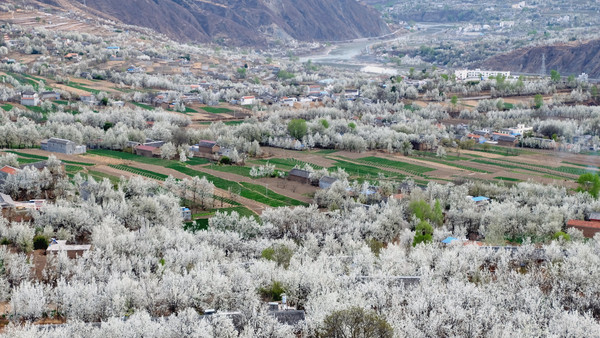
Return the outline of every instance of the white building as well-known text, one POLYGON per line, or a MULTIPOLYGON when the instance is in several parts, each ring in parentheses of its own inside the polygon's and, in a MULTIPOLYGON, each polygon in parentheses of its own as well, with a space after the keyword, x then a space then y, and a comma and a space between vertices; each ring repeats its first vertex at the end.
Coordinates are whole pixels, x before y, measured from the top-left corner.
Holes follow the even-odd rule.
POLYGON ((517 127, 508 128, 502 129, 502 131, 512 135, 523 135, 527 132, 529 131, 533 131, 533 127, 527 127, 523 124, 518 124, 517 127))
POLYGON ((490 78, 490 77, 494 77, 498 75, 502 75, 506 77, 510 77, 510 71, 488 71, 479 69, 471 70, 465 69, 463 70, 456 70, 455 75, 457 80, 486 80, 490 78))
POLYGON ((253 105, 256 103, 256 99, 255 96, 243 96, 240 101, 240 105, 253 105))
POLYGON ((37 93, 31 91, 27 91, 22 93, 21 100, 21 105, 28 106, 37 106, 39 103, 39 97, 37 93))

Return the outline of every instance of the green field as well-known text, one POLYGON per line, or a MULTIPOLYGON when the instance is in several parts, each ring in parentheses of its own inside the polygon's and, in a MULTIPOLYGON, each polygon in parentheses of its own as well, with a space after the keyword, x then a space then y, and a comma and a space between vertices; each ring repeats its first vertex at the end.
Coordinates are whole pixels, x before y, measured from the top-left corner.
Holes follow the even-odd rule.
POLYGON ((442 164, 453 167, 470 171, 475 172, 484 173, 488 174, 492 172, 485 170, 477 168, 471 167, 453 162, 451 161, 447 161, 431 157, 423 157, 425 158, 421 158, 421 160, 442 164))
POLYGON ((339 168, 343 169, 352 177, 359 177, 365 179, 375 179, 379 177, 379 174, 382 174, 388 178, 393 178, 399 180, 403 180, 406 176, 402 174, 383 170, 377 167, 354 163, 336 159, 336 162, 333 168, 339 168))
POLYGON ((82 90, 95 94, 99 94, 100 92, 100 90, 93 89, 89 88, 86 87, 81 84, 73 82, 70 82, 66 85, 73 88, 82 90))
MULTIPOLYGON (((25 153, 14 151, 6 151, 17 155, 19 155, 18 156, 36 160, 32 162, 34 162, 45 160, 49 158, 45 156, 44 156, 25 153)), ((93 166, 96 164, 90 163, 73 161, 65 160, 61 160, 61 162, 69 164, 79 165, 86 166, 93 166)), ((20 163, 22 159, 19 159, 20 163)))
POLYGON ((514 178, 507 177, 497 176, 499 177, 494 177, 494 179, 502 180, 504 181, 519 182, 522 180, 514 178))
POLYGON ((156 109, 152 106, 136 102, 131 101, 133 102, 130 103, 141 108, 148 110, 153 110, 156 109))
POLYGON ((13 105, 6 103, 8 104, 4 104, 1 106, 0 107, 1 108, 6 111, 10 111, 13 107, 13 105))
POLYGON ((134 174, 153 179, 164 181, 168 176, 163 174, 157 173, 150 171, 136 168, 125 165, 108 165, 111 167, 115 169, 126 171, 134 174))
POLYGON ((211 165, 209 168, 213 170, 224 172, 232 173, 238 175, 251 178, 250 173, 251 168, 243 166, 229 165, 211 165))
POLYGON ((234 112, 232 110, 227 108, 211 107, 202 107, 201 109, 209 113, 218 114, 234 112))
POLYGON ((392 160, 376 157, 366 157, 359 160, 357 160, 363 163, 373 164, 379 167, 390 168, 401 170, 413 175, 419 176, 423 176, 423 174, 431 171, 435 171, 436 169, 431 168, 413 164, 400 161, 396 160, 392 160))
POLYGON ((287 206, 307 206, 308 204, 276 193, 260 185, 256 184, 241 182, 235 182, 231 181, 183 166, 182 165, 171 167, 171 168, 190 176, 206 177, 210 182, 211 180, 218 189, 229 190, 233 193, 238 193, 243 197, 274 207, 287 206))
POLYGON ((562 161, 562 163, 578 166, 590 169, 591 170, 598 170, 598 166, 594 166, 587 164, 573 163, 575 162, 562 161))

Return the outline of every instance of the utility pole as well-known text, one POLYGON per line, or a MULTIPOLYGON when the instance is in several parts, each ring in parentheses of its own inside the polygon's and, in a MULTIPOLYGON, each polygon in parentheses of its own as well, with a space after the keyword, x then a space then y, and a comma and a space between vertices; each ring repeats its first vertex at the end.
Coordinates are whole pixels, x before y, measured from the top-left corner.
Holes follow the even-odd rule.
POLYGON ((542 56, 542 63, 541 70, 542 76, 545 76, 546 74, 546 59, 545 52, 542 56))

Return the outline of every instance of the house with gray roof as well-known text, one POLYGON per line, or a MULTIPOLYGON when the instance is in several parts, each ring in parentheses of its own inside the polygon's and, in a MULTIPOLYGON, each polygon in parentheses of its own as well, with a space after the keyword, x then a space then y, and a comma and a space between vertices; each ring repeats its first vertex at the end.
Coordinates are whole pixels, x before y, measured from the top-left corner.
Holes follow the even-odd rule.
POLYGON ((86 153, 86 145, 78 145, 74 142, 69 140, 57 138, 51 138, 41 142, 41 149, 46 151, 58 153, 69 154, 69 155, 74 154, 81 154, 86 153))

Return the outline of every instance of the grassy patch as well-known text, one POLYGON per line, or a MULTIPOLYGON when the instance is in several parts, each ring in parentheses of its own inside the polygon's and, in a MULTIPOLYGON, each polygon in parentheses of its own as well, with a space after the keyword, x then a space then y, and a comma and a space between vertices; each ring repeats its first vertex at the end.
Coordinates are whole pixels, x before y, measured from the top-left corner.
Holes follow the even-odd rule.
POLYGON ((148 110, 152 110, 156 109, 152 106, 136 102, 132 102, 130 103, 141 108, 148 110))
POLYGON ((209 168, 213 170, 230 173, 242 176, 251 178, 250 173, 251 168, 243 166, 227 165, 211 165, 209 168))
POLYGON ((232 110, 227 108, 213 107, 202 107, 201 109, 209 113, 218 114, 234 112, 232 110))
POLYGON ((73 88, 78 89, 89 92, 95 94, 99 94, 100 92, 100 90, 84 87, 83 85, 77 83, 71 82, 70 82, 66 85, 73 88))
POLYGON ((13 105, 6 103, 8 104, 1 105, 0 108, 1 108, 6 111, 10 111, 13 107, 13 105))
MULTIPOLYGON (((45 156, 44 156, 25 153, 14 151, 6 151, 12 153, 13 153, 21 157, 24 157, 32 159, 36 159, 36 162, 42 160, 46 160, 49 158, 45 156)), ((96 164, 90 163, 73 161, 65 160, 61 160, 61 162, 69 164, 79 165, 86 166, 93 166, 96 164)))
POLYGON ((598 170, 598 166, 595 167, 591 165, 587 164, 573 163, 575 162, 562 161, 562 163, 573 165, 581 167, 588 168, 592 170, 596 169, 597 170, 598 170))
POLYGON ((514 178, 498 176, 493 178, 496 179, 505 181, 518 182, 519 182, 522 180, 514 178))
POLYGON ((100 172, 91 170, 88 170, 88 176, 94 177, 93 178, 97 181, 101 181, 105 178, 109 179, 112 184, 115 185, 119 183, 120 179, 118 177, 100 172))
POLYGON ((328 155, 331 154, 335 153, 339 150, 333 149, 323 149, 321 150, 316 151, 313 153, 318 154, 328 155))

